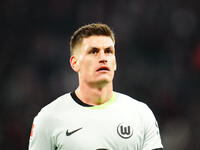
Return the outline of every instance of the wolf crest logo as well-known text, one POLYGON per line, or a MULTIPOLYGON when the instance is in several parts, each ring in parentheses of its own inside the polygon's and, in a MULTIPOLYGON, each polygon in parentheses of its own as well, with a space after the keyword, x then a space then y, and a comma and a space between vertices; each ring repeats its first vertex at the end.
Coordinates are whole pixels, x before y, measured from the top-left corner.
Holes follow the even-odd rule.
POLYGON ((117 128, 117 133, 118 133, 120 137, 127 139, 131 137, 133 134, 133 128, 131 127, 132 126, 125 123, 120 123, 117 128))

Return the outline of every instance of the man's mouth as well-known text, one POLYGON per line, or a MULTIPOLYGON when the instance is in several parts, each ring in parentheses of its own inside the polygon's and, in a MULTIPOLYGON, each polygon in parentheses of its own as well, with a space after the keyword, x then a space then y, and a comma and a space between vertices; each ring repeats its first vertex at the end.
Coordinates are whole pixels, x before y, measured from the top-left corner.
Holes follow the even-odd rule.
POLYGON ((95 71, 110 71, 110 69, 108 67, 104 66, 103 66, 99 68, 95 71))

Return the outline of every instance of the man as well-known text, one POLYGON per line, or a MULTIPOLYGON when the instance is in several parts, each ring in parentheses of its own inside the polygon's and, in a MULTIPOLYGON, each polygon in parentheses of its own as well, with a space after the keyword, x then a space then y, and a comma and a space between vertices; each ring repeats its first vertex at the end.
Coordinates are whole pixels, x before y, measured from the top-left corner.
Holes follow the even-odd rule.
POLYGON ((79 85, 75 91, 65 94, 43 108, 34 120, 29 143, 29 150, 149 150, 162 149, 162 147, 158 126, 155 117, 147 105, 123 94, 113 91, 113 81, 114 73, 117 68, 115 54, 115 39, 112 31, 106 24, 89 24, 78 29, 71 38, 70 45, 71 56, 70 63, 73 70, 78 73, 79 81, 79 85))

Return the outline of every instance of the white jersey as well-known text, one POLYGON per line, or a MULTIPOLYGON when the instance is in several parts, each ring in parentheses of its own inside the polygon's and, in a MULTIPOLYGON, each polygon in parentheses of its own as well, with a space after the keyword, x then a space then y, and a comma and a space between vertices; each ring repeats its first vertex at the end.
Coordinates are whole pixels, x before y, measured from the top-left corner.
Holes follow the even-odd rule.
POLYGON ((29 150, 150 150, 160 148, 162 148, 158 125, 152 112, 147 105, 123 94, 113 92, 113 96, 111 100, 101 105, 89 107, 84 107, 76 102, 69 93, 62 96, 57 99, 43 108, 35 118, 34 121, 29 143, 29 150))

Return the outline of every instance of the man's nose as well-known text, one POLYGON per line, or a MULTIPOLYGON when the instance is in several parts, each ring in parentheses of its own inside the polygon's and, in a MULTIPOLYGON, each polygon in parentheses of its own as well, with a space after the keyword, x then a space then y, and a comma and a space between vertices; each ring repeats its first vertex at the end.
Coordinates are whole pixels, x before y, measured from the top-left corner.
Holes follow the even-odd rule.
POLYGON ((102 50, 99 52, 99 62, 102 63, 107 63, 107 60, 105 52, 102 50))

